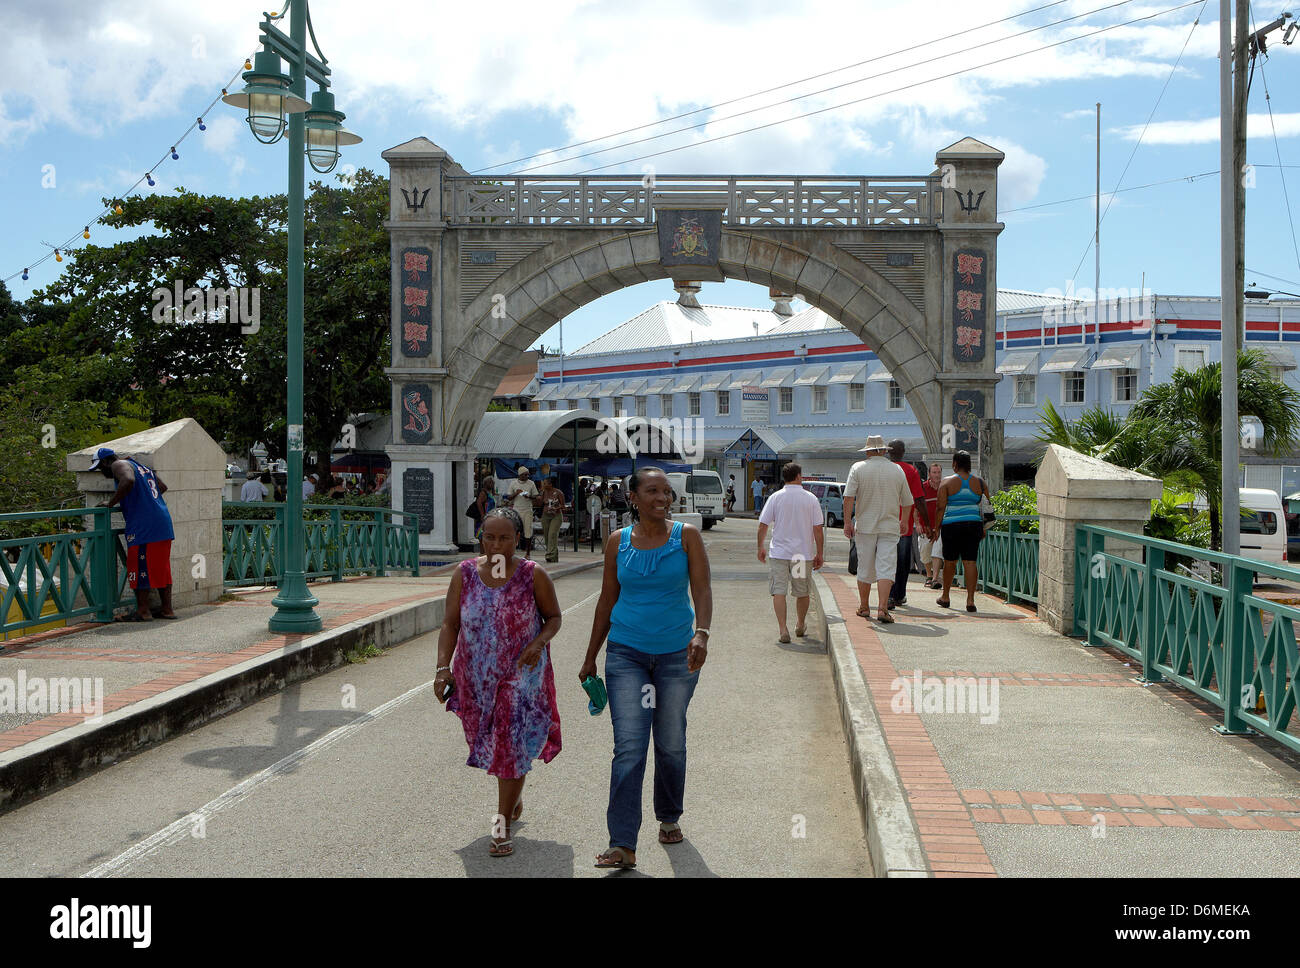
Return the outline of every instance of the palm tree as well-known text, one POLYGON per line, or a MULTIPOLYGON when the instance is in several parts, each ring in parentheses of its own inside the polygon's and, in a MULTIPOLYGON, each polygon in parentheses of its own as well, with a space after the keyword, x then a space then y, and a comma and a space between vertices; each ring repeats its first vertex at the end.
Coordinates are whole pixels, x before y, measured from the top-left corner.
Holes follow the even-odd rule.
MULTIPOLYGON (((1221 364, 1217 362, 1193 370, 1175 369, 1169 381, 1146 388, 1129 415, 1129 420, 1157 430, 1153 465, 1164 465, 1167 474, 1174 471, 1206 499, 1209 506, 1213 548, 1221 548, 1221 465, 1223 427, 1221 423, 1221 364)), ((1294 448, 1300 435, 1300 392, 1273 376, 1267 359, 1257 350, 1246 350, 1238 355, 1238 402, 1240 414, 1255 416, 1263 425, 1263 439, 1255 449, 1256 453, 1273 454, 1294 448)))
MULTIPOLYGON (((1046 444, 1058 444, 1080 453, 1153 476, 1163 477, 1174 468, 1173 439, 1148 421, 1125 417, 1096 405, 1087 409, 1075 420, 1066 419, 1048 399, 1039 415, 1042 427, 1035 438, 1046 444)), ((1036 463, 1041 463, 1041 453, 1036 463)))

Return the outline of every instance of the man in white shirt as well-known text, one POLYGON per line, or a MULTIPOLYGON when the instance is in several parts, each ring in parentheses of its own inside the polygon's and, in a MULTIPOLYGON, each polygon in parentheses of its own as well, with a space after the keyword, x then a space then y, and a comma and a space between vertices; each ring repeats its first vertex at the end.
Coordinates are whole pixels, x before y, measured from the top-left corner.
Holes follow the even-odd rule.
POLYGON ((302 479, 302 498, 305 501, 316 493, 315 478, 315 474, 309 474, 302 479))
POLYGON ((823 561, 824 521, 819 500, 802 485, 801 465, 791 462, 784 465, 781 472, 784 486, 766 501, 759 518, 757 558, 769 562, 769 588, 778 622, 781 643, 791 642, 787 624, 786 592, 792 585, 796 600, 797 621, 795 634, 801 637, 806 634, 806 617, 810 600, 811 571, 821 568, 823 561), (772 529, 771 547, 765 551, 764 540, 769 525, 772 529))
POLYGON ((530 558, 533 545, 533 527, 534 501, 540 496, 536 485, 530 478, 529 468, 520 464, 517 469, 517 479, 506 485, 507 495, 515 511, 519 514, 523 527, 523 545, 526 558, 530 558))
POLYGON ((261 502, 266 498, 268 491, 260 479, 250 473, 240 490, 240 500, 246 502, 261 502))
POLYGON ((887 457, 887 446, 880 435, 870 435, 862 451, 868 454, 867 459, 854 464, 848 476, 843 499, 844 535, 855 542, 858 560, 857 584, 860 602, 857 616, 870 618, 870 590, 873 582, 877 584, 878 607, 876 617, 881 623, 892 624, 895 620, 888 612, 888 603, 897 563, 898 544, 901 532, 900 513, 913 506, 914 500, 904 471, 887 457))

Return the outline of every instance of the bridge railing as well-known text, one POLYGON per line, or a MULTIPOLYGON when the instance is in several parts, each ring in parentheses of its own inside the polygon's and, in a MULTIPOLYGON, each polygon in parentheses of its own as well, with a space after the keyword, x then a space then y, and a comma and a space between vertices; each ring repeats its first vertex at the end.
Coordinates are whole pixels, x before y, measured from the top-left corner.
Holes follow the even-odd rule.
POLYGON ((676 200, 696 196, 702 201, 726 201, 725 225, 818 228, 902 226, 930 226, 942 219, 942 191, 939 176, 893 177, 786 176, 691 176, 657 175, 651 179, 624 175, 601 176, 529 176, 494 178, 451 176, 450 223, 456 226, 539 226, 600 227, 653 224, 653 195, 670 193, 676 200))
MULTIPOLYGON (((998 515, 994 528, 986 532, 980 544, 977 559, 977 584, 982 592, 992 591, 1001 595, 1010 603, 1020 602, 1037 605, 1039 597, 1039 535, 1036 528, 1038 517, 1033 515, 1019 516, 998 515)), ((964 569, 959 561, 956 575, 964 584, 964 569)))
POLYGON ((0 529, 6 524, 29 526, 34 523, 47 523, 50 533, 0 539, 0 635, 7 637, 10 633, 88 615, 101 622, 112 622, 115 608, 132 603, 135 597, 127 586, 126 549, 121 537, 122 526, 114 527, 110 508, 78 508, 62 510, 0 514, 0 529))
MULTIPOLYGON (((382 508, 326 504, 304 504, 305 571, 308 578, 330 578, 337 581, 347 575, 369 573, 380 577, 392 571, 419 575, 418 515, 382 508)), ((223 584, 228 587, 280 583, 284 572, 285 504, 274 502, 228 502, 223 502, 223 584)))
POLYGON ((1255 574, 1300 583, 1300 569, 1224 554, 1132 533, 1085 525, 1076 526, 1075 577, 1075 634, 1083 637, 1088 645, 1109 645, 1141 663, 1146 681, 1171 680, 1215 705, 1222 712, 1221 731, 1235 733, 1252 729, 1300 752, 1300 722, 1297 718, 1297 676, 1300 672, 1295 631, 1300 609, 1252 594, 1255 574), (1173 571, 1164 566, 1172 556, 1200 563, 1200 570, 1173 571))

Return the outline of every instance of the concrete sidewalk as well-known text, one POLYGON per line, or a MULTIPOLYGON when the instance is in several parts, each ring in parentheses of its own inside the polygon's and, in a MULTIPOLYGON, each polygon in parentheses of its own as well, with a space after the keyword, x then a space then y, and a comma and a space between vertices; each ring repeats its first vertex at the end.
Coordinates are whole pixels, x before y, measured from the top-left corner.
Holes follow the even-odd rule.
MULTIPOLYGON (((76 711, 53 711, 48 700, 29 712, 15 701, 13 712, 0 705, 0 809, 4 809, 159 740, 226 713, 258 697, 343 663, 349 651, 368 644, 384 649, 440 626, 444 599, 453 565, 425 577, 354 578, 340 582, 318 581, 309 585, 324 626, 314 635, 273 635, 268 629, 276 587, 234 590, 220 602, 178 610, 179 620, 144 623, 86 624, 11 640, 0 655, 0 677, 17 697, 28 700, 33 683, 75 678, 103 688, 89 691, 76 711), (90 695, 103 703, 89 715, 90 695)), ((558 564, 544 565, 553 578, 597 566, 600 554, 568 552, 558 564)))
POLYGON ((916 575, 892 626, 857 617, 857 581, 840 567, 822 572, 866 685, 859 719, 880 722, 878 753, 891 759, 892 775, 865 794, 878 816, 888 817, 890 785, 900 791, 895 801, 908 829, 885 830, 899 856, 921 858, 932 876, 1290 876, 1300 869, 1300 757, 1266 738, 1223 736, 1212 730, 1217 710, 1173 684, 1143 685, 1128 657, 1054 633, 1031 611, 979 593, 975 615, 964 612, 965 591, 953 588, 951 609, 941 609, 916 575), (983 716, 955 700, 968 689, 944 692, 955 680, 972 680, 985 701, 983 716))

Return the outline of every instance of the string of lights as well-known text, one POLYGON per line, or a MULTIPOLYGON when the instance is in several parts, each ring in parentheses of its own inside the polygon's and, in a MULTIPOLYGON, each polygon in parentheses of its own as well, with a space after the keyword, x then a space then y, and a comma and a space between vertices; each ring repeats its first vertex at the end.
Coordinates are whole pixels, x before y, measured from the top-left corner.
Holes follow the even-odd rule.
POLYGON ((82 229, 67 237, 63 242, 56 244, 41 241, 50 251, 30 262, 20 270, 0 278, 5 284, 18 277, 27 282, 31 270, 53 259, 60 264, 78 239, 89 240, 91 236, 91 226, 100 224, 111 214, 123 214, 123 200, 129 198, 143 182, 153 188, 156 184, 154 174, 166 163, 180 161, 179 148, 194 131, 204 132, 207 127, 204 119, 221 99, 243 71, 253 70, 251 55, 245 59, 242 67, 233 74, 220 91, 200 112, 180 136, 172 140, 168 148, 147 171, 123 192, 114 197, 112 204, 102 209, 94 217, 84 221, 82 229))

